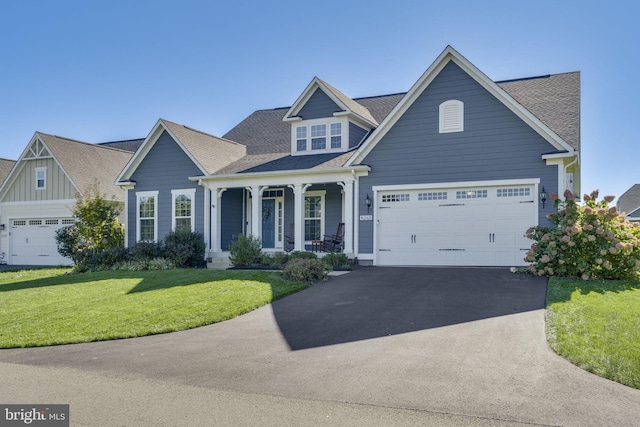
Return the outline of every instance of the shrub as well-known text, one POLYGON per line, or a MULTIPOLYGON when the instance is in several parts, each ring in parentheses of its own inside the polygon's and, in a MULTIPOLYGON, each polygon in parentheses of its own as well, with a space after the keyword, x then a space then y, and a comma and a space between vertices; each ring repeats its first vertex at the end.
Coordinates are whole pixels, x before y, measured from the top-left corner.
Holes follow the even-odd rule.
POLYGON ((124 247, 124 228, 118 221, 119 208, 117 202, 105 200, 104 195, 99 194, 97 180, 86 190, 84 196, 78 196, 77 200, 72 212, 77 221, 74 225, 67 227, 56 232, 56 240, 59 252, 62 256, 71 258, 77 264, 87 252, 99 252, 114 247, 124 247))
POLYGON ((350 269, 349 261, 347 256, 342 253, 332 252, 325 255, 321 260, 326 264, 328 268, 333 269, 350 269))
POLYGON ((204 262, 204 256, 206 247, 202 234, 183 229, 174 231, 165 236, 164 241, 164 252, 165 257, 179 267, 194 267, 201 266, 204 262))
POLYGON ((139 242, 134 245, 131 251, 132 258, 135 260, 146 260, 156 258, 164 257, 165 253, 163 246, 161 242, 139 242))
POLYGON ((312 252, 298 251, 294 251, 289 254, 289 260, 298 259, 317 259, 317 255, 316 254, 312 252))
POLYGON ((271 266, 276 267, 281 267, 285 265, 288 261, 289 257, 286 253, 282 252, 276 252, 272 255, 271 262, 271 266))
POLYGON ((252 266, 257 264, 261 261, 262 255, 262 246, 260 238, 252 236, 239 235, 237 240, 230 245, 230 253, 229 260, 234 267, 245 266, 252 266))
POLYGON ((76 265, 81 265, 90 271, 110 270, 114 265, 130 260, 130 253, 126 248, 117 246, 100 251, 86 250, 79 253, 77 258, 76 265))
POLYGON ((619 214, 615 206, 608 207, 615 197, 609 196, 598 202, 598 190, 584 196, 584 205, 579 205, 570 191, 564 192, 565 200, 561 201, 556 194, 550 194, 558 211, 547 216, 556 227, 533 227, 527 230, 527 236, 535 241, 524 260, 530 262, 529 271, 537 275, 579 277, 585 280, 602 278, 607 279, 635 278, 640 268, 640 224, 628 222, 623 214, 619 214))
POLYGON ((327 278, 327 268, 325 263, 318 259, 293 258, 288 261, 283 270, 283 275, 290 280, 308 282, 320 280, 325 281, 327 278))

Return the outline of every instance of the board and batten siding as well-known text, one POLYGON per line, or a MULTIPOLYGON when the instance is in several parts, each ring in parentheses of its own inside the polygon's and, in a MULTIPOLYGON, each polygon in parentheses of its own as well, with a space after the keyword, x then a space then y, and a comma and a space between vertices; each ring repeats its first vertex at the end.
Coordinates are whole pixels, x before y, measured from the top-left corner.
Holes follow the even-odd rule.
POLYGON ((320 89, 316 89, 304 106, 301 109, 298 114, 300 116, 305 120, 328 118, 332 118, 334 112, 342 111, 343 110, 320 89))
POLYGON ((35 159, 23 159, 21 169, 17 175, 3 198, 2 202, 24 202, 54 200, 63 200, 76 198, 76 188, 53 158, 39 158, 35 159), (40 167, 46 167, 46 188, 37 190, 35 180, 35 170, 40 167))
MULTIPOLYGON (((540 187, 544 186, 548 194, 558 191, 558 166, 547 166, 540 156, 557 150, 454 63, 450 62, 385 135, 361 163, 371 166, 371 171, 367 177, 360 178, 359 203, 360 212, 367 212, 365 201, 367 193, 373 201, 372 186, 495 180, 528 179, 540 178, 540 187), (448 100, 458 100, 464 103, 464 132, 439 133, 439 105, 448 100)), ((360 221, 360 253, 373 253, 373 233, 374 221, 360 221)), ((553 202, 547 202, 544 211, 540 205, 539 225, 549 225, 546 215, 553 211, 553 202)), ((371 213, 375 214, 375 204, 371 213)))
POLYGON ((165 130, 142 161, 130 179, 136 182, 135 187, 128 191, 128 241, 130 246, 135 245, 137 228, 136 217, 137 202, 136 193, 147 191, 158 191, 158 240, 163 239, 172 229, 172 197, 171 190, 188 189, 195 188, 195 204, 193 209, 195 232, 204 234, 204 188, 195 182, 189 181, 189 177, 203 175, 199 169, 165 130))

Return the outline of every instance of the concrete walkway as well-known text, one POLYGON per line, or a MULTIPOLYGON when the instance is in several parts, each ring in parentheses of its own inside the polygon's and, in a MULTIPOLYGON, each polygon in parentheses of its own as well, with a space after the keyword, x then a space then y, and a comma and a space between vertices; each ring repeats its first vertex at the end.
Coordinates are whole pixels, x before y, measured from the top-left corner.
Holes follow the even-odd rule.
POLYGON ((0 350, 0 403, 70 403, 72 424, 85 425, 504 425, 637 426, 640 412, 640 391, 589 374, 560 358, 548 348, 544 334, 544 310, 545 280, 498 269, 363 268, 323 283, 232 320, 188 331, 135 339, 44 348, 0 350))

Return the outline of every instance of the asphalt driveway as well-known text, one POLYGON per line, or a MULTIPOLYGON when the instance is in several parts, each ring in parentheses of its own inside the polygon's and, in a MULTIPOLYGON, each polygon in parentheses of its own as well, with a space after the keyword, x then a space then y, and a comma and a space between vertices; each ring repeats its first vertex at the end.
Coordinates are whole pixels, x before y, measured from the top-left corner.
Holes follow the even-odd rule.
POLYGON ((77 421, 87 425, 196 425, 233 424, 270 425, 288 424, 307 425, 529 425, 637 425, 640 408, 640 392, 584 372, 553 353, 547 346, 544 334, 545 279, 511 273, 505 269, 363 268, 278 301, 230 321, 182 332, 125 340, 44 348, 0 350, 0 402, 31 403, 69 403, 77 421))

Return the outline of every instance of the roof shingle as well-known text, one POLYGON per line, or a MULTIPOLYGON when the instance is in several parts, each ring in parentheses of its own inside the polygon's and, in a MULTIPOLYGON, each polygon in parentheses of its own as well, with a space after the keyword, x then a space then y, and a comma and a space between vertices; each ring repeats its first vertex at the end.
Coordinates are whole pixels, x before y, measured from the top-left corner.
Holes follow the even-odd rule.
POLYGON ((98 191, 109 198, 113 197, 116 201, 123 201, 123 191, 113 185, 117 176, 132 156, 131 152, 73 140, 40 132, 36 133, 48 147, 80 192, 84 193, 97 181, 98 191))

